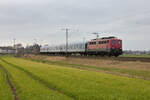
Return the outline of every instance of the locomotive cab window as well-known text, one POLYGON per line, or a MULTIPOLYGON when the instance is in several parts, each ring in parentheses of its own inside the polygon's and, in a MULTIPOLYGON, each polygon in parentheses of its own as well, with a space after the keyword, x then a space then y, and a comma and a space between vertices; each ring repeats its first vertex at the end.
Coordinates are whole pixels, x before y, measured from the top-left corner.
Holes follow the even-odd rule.
POLYGON ((119 39, 118 44, 121 44, 121 41, 119 39))
POLYGON ((115 44, 116 44, 116 40, 113 40, 112 43, 115 44))

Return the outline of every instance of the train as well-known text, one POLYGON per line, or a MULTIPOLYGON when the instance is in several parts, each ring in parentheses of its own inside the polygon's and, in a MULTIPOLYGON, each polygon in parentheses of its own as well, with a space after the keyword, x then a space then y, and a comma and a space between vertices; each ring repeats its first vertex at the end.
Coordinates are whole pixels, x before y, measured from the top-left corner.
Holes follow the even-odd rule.
POLYGON ((122 40, 117 38, 118 37, 111 36, 109 37, 105 37, 93 39, 87 42, 83 43, 77 43, 69 44, 68 46, 64 45, 52 46, 42 46, 40 49, 40 53, 43 54, 60 55, 76 55, 87 56, 91 55, 100 56, 109 56, 109 57, 113 56, 117 57, 123 53, 122 50, 122 40), (67 46, 67 50, 66 48, 67 46))

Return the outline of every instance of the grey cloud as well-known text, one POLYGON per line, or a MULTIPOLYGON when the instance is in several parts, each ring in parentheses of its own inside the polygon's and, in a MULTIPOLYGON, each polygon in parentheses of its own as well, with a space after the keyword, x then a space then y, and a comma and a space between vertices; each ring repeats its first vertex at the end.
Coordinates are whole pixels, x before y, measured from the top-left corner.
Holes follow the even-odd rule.
POLYGON ((70 41, 82 41, 84 36, 88 39, 94 38, 94 36, 89 34, 92 32, 112 32, 111 34, 109 33, 101 34, 106 36, 109 35, 115 35, 121 38, 125 41, 124 46, 125 49, 150 49, 150 47, 143 45, 139 46, 138 44, 141 43, 141 37, 143 43, 150 41, 148 37, 150 32, 149 27, 150 29, 150 6, 149 8, 150 0, 6 0, 4 1, 0 1, 0 33, 1 40, 5 39, 9 39, 15 37, 21 40, 26 41, 31 40, 36 37, 40 37, 40 39, 48 42, 49 43, 60 41, 60 43, 65 40, 64 31, 61 30, 61 28, 68 27, 73 30, 78 28, 79 32, 75 31, 70 31, 70 41), (134 38, 136 34, 137 38, 134 38), (147 37, 143 37, 147 35, 147 37), (133 40, 137 42, 133 42, 133 40))

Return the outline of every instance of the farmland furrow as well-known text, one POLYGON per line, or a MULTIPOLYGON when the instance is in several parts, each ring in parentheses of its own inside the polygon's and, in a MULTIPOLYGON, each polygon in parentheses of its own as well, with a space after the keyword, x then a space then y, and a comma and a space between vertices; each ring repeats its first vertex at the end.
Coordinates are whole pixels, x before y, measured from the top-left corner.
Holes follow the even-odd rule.
POLYGON ((43 85, 47 88, 48 88, 59 93, 68 97, 74 100, 76 99, 74 97, 67 94, 63 92, 56 89, 57 88, 52 87, 44 80, 30 72, 29 71, 22 68, 18 66, 8 62, 6 60, 2 59, 0 60, 7 64, 11 66, 24 72, 28 75, 33 79, 37 81, 43 85))
POLYGON ((14 98, 14 100, 19 100, 17 95, 16 90, 13 85, 9 78, 7 71, 0 63, 0 67, 4 73, 9 86, 10 86, 12 93, 12 94, 14 98))

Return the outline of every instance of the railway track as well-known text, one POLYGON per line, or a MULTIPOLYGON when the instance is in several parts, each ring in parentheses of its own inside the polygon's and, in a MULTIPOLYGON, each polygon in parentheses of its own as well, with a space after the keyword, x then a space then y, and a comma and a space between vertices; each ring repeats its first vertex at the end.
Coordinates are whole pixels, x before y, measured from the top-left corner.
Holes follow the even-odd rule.
POLYGON ((150 58, 138 57, 119 57, 114 59, 117 59, 115 60, 126 61, 137 61, 146 62, 150 62, 150 58))
POLYGON ((93 56, 68 56, 71 58, 81 58, 85 59, 83 58, 94 59, 99 59, 112 60, 125 61, 137 61, 146 62, 150 62, 150 58, 142 57, 107 57, 93 56))

